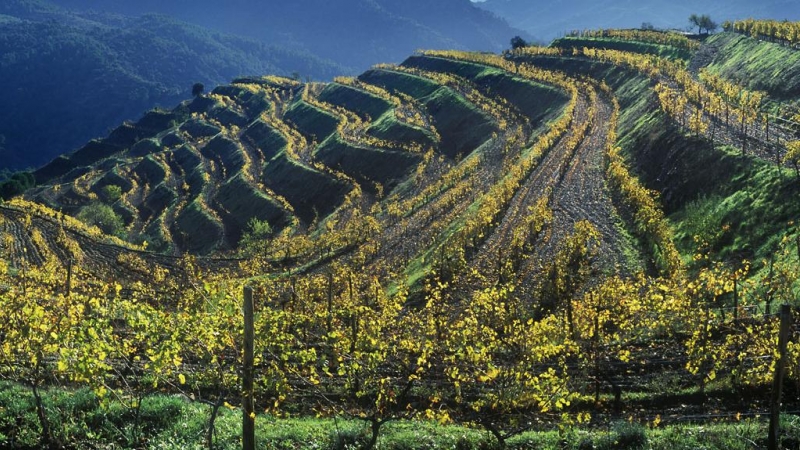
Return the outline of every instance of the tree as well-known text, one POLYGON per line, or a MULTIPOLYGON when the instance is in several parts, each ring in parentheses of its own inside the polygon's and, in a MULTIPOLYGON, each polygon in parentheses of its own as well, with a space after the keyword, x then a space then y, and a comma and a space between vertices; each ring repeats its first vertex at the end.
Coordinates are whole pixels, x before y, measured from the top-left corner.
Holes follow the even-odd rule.
POLYGON ((514 36, 510 41, 512 49, 514 49, 514 50, 528 46, 528 44, 524 39, 519 36, 514 36))
POLYGON ((0 181, 0 198, 1 198, 6 200, 23 193, 27 190, 35 185, 35 179, 32 173, 26 172, 18 172, 13 174, 7 179, 3 181, 0 181))
POLYGON ((239 244, 240 248, 244 254, 251 255, 255 255, 262 253, 266 257, 270 247, 270 238, 273 233, 272 227, 267 220, 260 220, 253 216, 247 223, 247 230, 243 235, 239 244))
POLYGON ((698 28, 698 34, 700 34, 702 29, 701 18, 696 14, 691 14, 688 19, 691 25, 699 27, 698 28))
POLYGON ((698 34, 702 34, 702 30, 705 29, 707 34, 717 29, 719 25, 711 19, 709 15, 703 15, 691 14, 689 18, 689 22, 694 26, 698 26, 698 34))
POLYGON ((711 19, 708 15, 702 15, 701 18, 702 27, 706 30, 707 34, 711 33, 717 29, 718 28, 718 24, 711 19))
POLYGON ((90 226, 96 226, 101 229, 104 233, 111 235, 120 235, 124 229, 124 224, 121 218, 116 213, 111 206, 101 203, 93 203, 82 208, 77 217, 80 220, 90 226))
POLYGON ((192 96, 197 97, 202 95, 204 91, 204 86, 202 83, 198 82, 192 86, 192 96))

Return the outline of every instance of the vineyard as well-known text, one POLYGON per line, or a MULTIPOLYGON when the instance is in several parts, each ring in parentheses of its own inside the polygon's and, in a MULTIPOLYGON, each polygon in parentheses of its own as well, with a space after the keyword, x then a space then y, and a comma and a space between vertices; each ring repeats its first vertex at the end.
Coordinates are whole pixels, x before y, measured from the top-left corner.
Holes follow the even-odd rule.
MULTIPOLYGON (((489 440, 453 448, 515 447, 524 433, 557 431, 562 448, 600 448, 602 439, 576 441, 566 430, 594 430, 623 422, 653 429, 687 423, 734 423, 784 418, 782 429, 741 441, 741 449, 800 443, 795 421, 800 407, 800 240, 798 100, 780 89, 746 87, 706 60, 713 44, 714 62, 725 57, 724 46, 657 31, 597 30, 566 37, 547 47, 524 47, 501 54, 422 50, 399 65, 380 64, 357 77, 312 84, 274 76, 240 78, 169 110, 156 110, 35 171, 36 186, 0 205, 0 306, 7 313, 0 325, 0 376, 31 397, 28 435, 0 419, 0 447, 84 447, 96 439, 121 447, 149 447, 153 425, 147 421, 148 402, 167 397, 202 406, 202 430, 192 445, 212 448, 238 445, 243 432, 222 438, 218 430, 229 409, 243 415, 244 436, 290 418, 320 417, 363 422, 352 443, 338 441, 329 448, 390 448, 383 433, 397 423, 435 423, 485 432, 489 440), (44 394, 53 388, 89 392, 99 407, 120 412, 121 420, 97 419, 82 438, 70 434, 61 413, 44 394)), ((775 46, 754 37, 787 40, 780 51, 796 52, 793 27, 747 21, 725 27, 752 34, 746 45, 775 46)))

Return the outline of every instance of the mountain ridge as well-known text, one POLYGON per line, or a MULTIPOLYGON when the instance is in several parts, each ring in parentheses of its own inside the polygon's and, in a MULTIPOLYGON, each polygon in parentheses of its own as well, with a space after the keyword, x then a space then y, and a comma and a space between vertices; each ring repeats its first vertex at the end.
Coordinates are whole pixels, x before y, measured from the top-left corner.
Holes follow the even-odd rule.
POLYGON ((100 136, 122 121, 134 119, 153 106, 170 106, 188 96, 191 85, 199 81, 211 89, 238 76, 268 73, 312 79, 330 79, 339 74, 353 74, 375 63, 403 59, 418 48, 453 48, 500 51, 515 32, 505 22, 463 0, 453 0, 436 5, 417 1, 399 6, 389 2, 354 0, 345 4, 313 0, 302 4, 276 4, 264 13, 257 13, 264 4, 250 0, 240 0, 231 8, 220 10, 218 4, 175 1, 97 2, 87 0, 9 0, 0 5, 0 14, 13 19, 0 21, 4 37, 0 39, 0 80, 10 90, 9 108, 0 114, 0 169, 17 170, 39 166, 57 155, 74 149, 91 138, 100 136), (53 81, 52 75, 58 73, 68 76, 62 85, 53 81), (311 13, 303 14, 302 7, 315 6, 311 13), (21 51, 17 44, 22 41, 27 50, 21 51))
POLYGON ((193 83, 200 82, 211 88, 238 76, 270 72, 285 75, 295 72, 304 76, 329 78, 346 70, 330 61, 322 60, 306 52, 287 49, 204 29, 163 16, 149 15, 133 18, 102 16, 100 22, 83 18, 56 8, 41 9, 44 2, 20 3, 32 9, 11 11, 12 3, 4 3, 3 11, 19 13, 24 18, 13 22, 0 23, 0 81, 6 88, 6 108, 0 112, 0 133, 4 143, 0 148, 0 169, 20 169, 43 164, 57 155, 74 149, 89 139, 101 135, 122 121, 133 119, 154 106, 166 106, 188 97, 193 83))
POLYGON ((210 28, 244 35, 264 41, 293 41, 309 51, 361 71, 376 63, 385 62, 399 62, 418 48, 451 48, 496 51, 502 50, 513 35, 523 33, 510 27, 505 21, 475 6, 467 0, 453 0, 430 2, 415 0, 401 3, 382 0, 352 0, 333 2, 318 0, 306 0, 295 2, 266 2, 254 0, 239 0, 224 9, 217 2, 161 1, 150 0, 137 2, 82 0, 52 0, 59 4, 71 8, 90 9, 136 15, 151 12, 163 13, 210 28))

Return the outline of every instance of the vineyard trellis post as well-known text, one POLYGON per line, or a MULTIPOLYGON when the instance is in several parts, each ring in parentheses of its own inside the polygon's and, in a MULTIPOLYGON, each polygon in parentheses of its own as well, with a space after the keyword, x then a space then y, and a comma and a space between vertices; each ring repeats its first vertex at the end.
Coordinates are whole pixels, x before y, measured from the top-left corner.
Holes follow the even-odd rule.
POLYGON ((65 289, 65 297, 69 298, 71 294, 71 286, 73 267, 73 261, 70 257, 67 261, 67 275, 65 289))
POLYGON ((253 291, 250 286, 244 286, 244 300, 243 304, 244 324, 243 363, 242 371, 243 391, 242 407, 243 411, 242 442, 243 450, 255 450, 255 426, 254 403, 254 310, 253 291))
POLYGON ((733 279, 733 290, 734 308, 733 312, 734 316, 734 323, 737 324, 739 323, 739 306, 738 283, 738 276, 736 272, 734 272, 733 279))
POLYGON ((772 391, 768 443, 768 450, 778 450, 780 443, 779 435, 780 429, 779 421, 780 417, 781 402, 783 379, 785 374, 786 365, 787 348, 789 333, 791 326, 791 307, 787 304, 782 304, 780 311, 780 327, 778 347, 779 353, 779 358, 776 364, 772 391))
POLYGON ((800 230, 798 230, 798 234, 796 236, 797 252, 798 256, 798 260, 800 260, 800 230))
POLYGON ((594 366, 595 388, 595 405, 599 405, 600 397, 600 338, 599 316, 600 310, 599 305, 594 304, 594 296, 592 292, 590 292, 590 301, 595 305, 594 326, 593 347, 594 345, 594 366))
POLYGON ((333 315, 333 291, 334 275, 332 270, 328 272, 327 295, 327 307, 326 326, 327 334, 330 335, 332 331, 333 315))

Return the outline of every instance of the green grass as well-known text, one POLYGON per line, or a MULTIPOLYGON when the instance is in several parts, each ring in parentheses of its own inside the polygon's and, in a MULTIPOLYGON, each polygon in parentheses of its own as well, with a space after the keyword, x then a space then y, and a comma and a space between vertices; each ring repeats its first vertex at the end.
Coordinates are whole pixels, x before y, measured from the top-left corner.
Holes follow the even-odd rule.
POLYGON ((221 132, 220 128, 201 119, 192 119, 187 121, 180 126, 180 130, 188 134, 195 139, 214 136, 221 132))
POLYGON ((225 127, 229 127, 231 125, 235 125, 241 128, 242 127, 246 126, 249 121, 247 117, 243 114, 241 114, 237 111, 223 104, 217 104, 209 110, 206 113, 208 117, 217 121, 225 127))
POLYGON ((778 169, 774 164, 749 156, 741 156, 741 149, 713 146, 709 140, 695 138, 678 129, 661 111, 648 106, 648 83, 644 80, 633 79, 629 82, 618 86, 617 93, 624 108, 620 120, 620 142, 633 166, 648 187, 659 191, 664 206, 675 229, 677 242, 682 253, 688 256, 697 251, 693 236, 698 235, 712 245, 711 249, 719 258, 733 260, 763 258, 774 252, 790 221, 800 220, 800 204, 786 200, 800 195, 800 180, 788 169, 778 169))
POLYGON ((177 147, 186 143, 185 139, 177 132, 177 128, 175 128, 165 132, 160 135, 160 147, 157 151, 164 150, 177 147))
MULTIPOLYGON (((210 407, 179 396, 158 394, 145 397, 137 420, 133 410, 112 399, 105 405, 88 389, 71 390, 60 388, 43 389, 43 399, 54 440, 67 448, 118 448, 205 449, 205 436, 210 407)), ((567 426, 560 428, 553 426, 520 434, 507 440, 508 449, 705 449, 748 450, 766 445, 767 421, 765 417, 752 417, 730 422, 690 423, 654 426, 653 421, 646 423, 619 421, 596 427, 567 426)), ((334 450, 360 448, 368 438, 367 422, 350 418, 281 418, 260 414, 256 420, 256 447, 263 450, 298 449, 334 450)), ((387 423, 382 429, 377 448, 381 450, 429 449, 497 449, 495 440, 486 430, 458 425, 441 425, 433 422, 401 420, 387 423)), ((30 391, 16 384, 0 381, 0 447, 12 449, 38 448, 41 431, 30 391)), ((241 410, 222 408, 216 423, 215 449, 240 449, 241 410)), ((783 415, 781 425, 783 443, 787 448, 800 440, 800 416, 783 415)))
POLYGON ((264 166, 262 176, 262 182, 276 193, 284 197, 294 208, 295 212, 299 218, 307 223, 311 222, 316 218, 323 218, 329 214, 341 204, 348 192, 352 189, 350 185, 327 174, 305 165, 288 157, 285 152, 281 152, 264 166))
POLYGON ((243 149, 239 143, 221 135, 218 135, 209 142, 201 149, 201 153, 207 158, 211 160, 216 160, 226 172, 227 176, 236 173, 241 170, 244 165, 243 149))
POLYGON ((648 80, 634 72, 598 62, 569 58, 533 57, 538 65, 575 74, 584 73, 605 81, 614 89, 622 108, 618 129, 619 140, 633 173, 638 175, 646 187, 658 191, 663 206, 675 230, 680 252, 687 258, 697 250, 692 236, 697 235, 711 239, 712 251, 717 258, 729 260, 758 259, 767 257, 774 252, 790 221, 800 222, 800 203, 788 200, 800 195, 800 180, 788 169, 778 170, 774 164, 749 156, 741 156, 741 150, 727 147, 715 147, 708 140, 695 138, 683 132, 658 108, 648 80), (727 231, 722 232, 722 225, 728 225, 727 231))
POLYGON ((199 167, 202 167, 202 160, 189 145, 184 145, 171 152, 171 160, 175 162, 181 168, 183 172, 189 172, 199 167))
POLYGON ((185 249, 193 253, 202 255, 207 254, 214 250, 219 244, 224 232, 222 225, 201 206, 199 197, 186 206, 177 216, 172 230, 173 238, 179 243, 180 247, 185 249))
MULTIPOLYGON (((405 272, 406 280, 406 284, 413 292, 417 292, 423 288, 421 284, 425 279, 425 277, 431 273, 432 268, 439 258, 439 253, 442 243, 447 242, 447 240, 463 227, 465 222, 477 212, 481 204, 480 198, 466 208, 466 210, 454 221, 446 226, 438 235, 435 242, 417 255, 407 266, 405 272)), ((533 147, 529 147, 522 150, 522 158, 526 158, 530 157, 533 147)), ((543 125, 533 134, 534 138, 547 130, 547 126, 543 125)), ((476 157, 476 154, 483 151, 483 147, 490 143, 488 141, 481 146, 469 157, 476 157)))
POLYGON ((336 117, 298 98, 289 108, 286 112, 284 118, 300 131, 305 136, 311 140, 315 140, 320 143, 336 131, 339 121, 336 117))
POLYGON ((227 96, 235 100, 237 104, 241 105, 244 110, 251 119, 255 117, 263 111, 267 110, 270 106, 269 101, 260 95, 256 95, 246 89, 245 89, 234 84, 232 85, 227 85, 219 86, 214 89, 213 93, 227 96))
POLYGON ((534 126, 560 115, 563 108, 569 99, 565 93, 553 87, 531 81, 506 72, 497 68, 474 63, 443 58, 420 56, 414 56, 406 60, 403 65, 431 71, 448 72, 470 80, 477 86, 491 94, 505 99, 531 120, 534 126))
POLYGON ((161 214, 150 222, 147 227, 143 230, 143 234, 147 236, 146 240, 148 243, 148 249, 154 251, 168 254, 171 253, 174 248, 172 241, 164 233, 162 225, 165 219, 165 215, 161 214))
POLYGON ((489 139, 496 128, 493 120, 450 88, 439 85, 427 79, 412 74, 382 70, 371 70, 359 76, 362 80, 382 87, 390 91, 398 91, 411 96, 423 103, 432 117, 434 124, 442 139, 439 149, 441 153, 454 157, 460 154, 465 155, 473 151, 489 139))
POLYGON ((389 102, 368 92, 348 86, 336 83, 330 83, 320 92, 319 99, 324 102, 342 107, 357 114, 363 118, 368 117, 375 119, 392 109, 393 105, 389 102))
POLYGON ((393 111, 389 111, 373 121, 367 131, 368 134, 379 139, 396 142, 415 142, 427 147, 435 147, 435 138, 432 133, 424 129, 401 122, 397 119, 393 111))
POLYGON ((144 139, 129 148, 127 152, 127 156, 134 157, 140 157, 144 156, 161 151, 163 149, 155 139, 144 139))
POLYGON ((133 170, 139 178, 153 186, 163 182, 167 177, 167 172, 162 165, 151 156, 148 155, 138 163, 133 170))
POLYGON ((340 170, 355 179, 367 188, 375 183, 379 183, 386 187, 387 192, 402 178, 410 172, 421 160, 421 155, 405 151, 394 151, 355 146, 341 139, 338 134, 330 137, 315 149, 314 156, 328 166, 340 170))
POLYGON ((289 214, 277 200, 271 198, 260 190, 250 184, 244 179, 244 175, 240 172, 219 187, 215 199, 226 213, 221 215, 226 231, 226 238, 233 244, 237 244, 247 227, 250 220, 254 218, 263 221, 268 221, 274 231, 278 232, 289 224, 289 214))
POLYGON ((581 48, 585 47, 603 49, 609 49, 636 53, 649 54, 671 59, 680 59, 687 60, 691 58, 693 52, 688 50, 666 45, 635 41, 626 40, 615 38, 607 38, 597 37, 593 38, 581 37, 564 37, 553 41, 550 45, 552 47, 570 49, 576 47, 581 48))
POLYGON ((242 140, 259 149, 267 160, 271 159, 284 149, 288 143, 286 139, 282 134, 259 119, 253 122, 241 135, 242 140))
POLYGON ((166 110, 157 108, 149 111, 136 123, 137 127, 144 130, 149 130, 157 134, 162 133, 173 127, 179 122, 185 121, 188 116, 185 111, 181 108, 173 110, 166 110))
POLYGON ((716 46, 720 49, 707 69, 712 72, 753 89, 767 91, 770 95, 782 100, 793 98, 800 96, 800 51, 794 50, 778 44, 761 41, 735 33, 719 33, 709 38, 707 43, 716 46))
POLYGON ((418 99, 430 96, 441 86, 434 82, 424 78, 415 75, 378 69, 366 71, 358 77, 363 81, 397 91, 418 99))
POLYGON ((110 185, 115 185, 120 187, 122 192, 127 192, 132 188, 132 184, 130 180, 120 175, 119 175, 117 167, 105 173, 98 181, 96 181, 92 186, 92 190, 99 195, 100 195, 103 188, 110 185))
POLYGON ((164 183, 162 182, 154 187, 144 201, 145 218, 151 215, 160 215, 174 202, 178 199, 178 194, 164 183))
POLYGON ((741 157, 740 150, 727 147, 713 149, 708 148, 710 162, 705 173, 715 181, 713 189, 683 207, 671 216, 676 226, 677 236, 682 247, 689 250, 693 236, 698 235, 712 245, 712 250, 724 259, 753 258, 767 258, 776 251, 778 242, 790 227, 789 222, 800 220, 800 203, 788 200, 800 195, 800 181, 794 172, 787 169, 778 169, 775 165, 750 157, 741 157))
POLYGON ((366 132, 371 135, 384 140, 396 142, 419 142, 429 146, 434 145, 433 136, 426 131, 398 121, 394 113, 394 106, 389 102, 368 92, 336 83, 331 83, 326 86, 319 95, 320 100, 346 109, 353 112, 363 118, 369 118, 373 123, 366 132))
POLYGON ((441 136, 440 152, 452 157, 459 155, 465 156, 479 147, 490 138, 497 128, 493 120, 451 89, 446 87, 442 87, 425 99, 426 106, 433 117, 434 123, 441 136))

